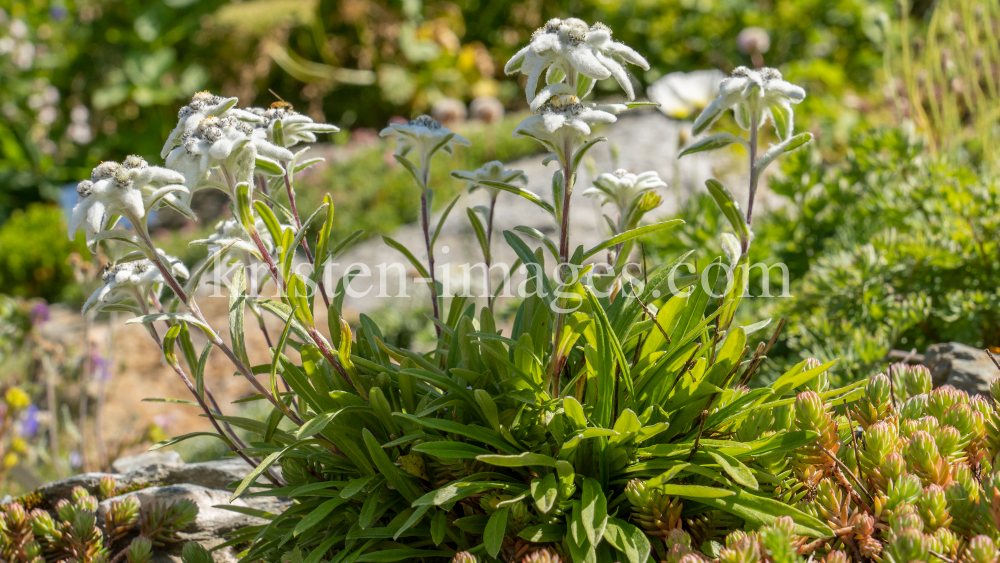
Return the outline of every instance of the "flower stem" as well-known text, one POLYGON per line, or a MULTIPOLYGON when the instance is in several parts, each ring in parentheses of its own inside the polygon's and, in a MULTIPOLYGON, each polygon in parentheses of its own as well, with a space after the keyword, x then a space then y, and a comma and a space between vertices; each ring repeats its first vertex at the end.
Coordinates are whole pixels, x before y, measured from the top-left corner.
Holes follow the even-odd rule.
MULTIPOLYGON (((753 206, 757 189, 758 179, 757 169, 758 165, 757 157, 758 141, 758 117, 755 112, 751 116, 749 149, 750 169, 750 179, 749 194, 747 212, 747 225, 751 225, 753 206)), ((743 247, 743 252, 747 251, 747 247, 743 247)), ((744 244, 748 246, 748 242, 744 244)))
MULTIPOLYGON (((302 223, 297 208, 295 192, 292 186, 291 179, 291 174, 288 168, 288 163, 284 163, 284 180, 292 214, 295 221, 297 230, 302 230, 302 223)), ((322 274, 317 279, 319 289, 325 304, 329 310, 330 303, 323 281, 322 274)), ((315 266, 316 262, 306 240, 303 236, 302 245, 306 255, 311 265, 315 266)))
MULTIPOLYGON (((440 320, 439 306, 436 282, 435 267, 433 249, 430 232, 430 211, 428 197, 429 167, 429 162, 424 162, 422 173, 421 206, 421 222, 428 258, 428 263, 430 279, 430 286, 433 314, 436 319, 440 320)), ((441 327, 435 323, 435 329, 437 337, 440 338, 441 334, 441 327)))
MULTIPOLYGON (((569 216, 572 187, 572 172, 573 146, 572 139, 567 136, 563 148, 563 177, 564 181, 561 213, 559 259, 558 269, 559 267, 560 284, 568 273, 567 268, 569 260, 569 216)), ((559 347, 564 326, 564 314, 559 306, 560 311, 556 315, 552 359, 549 364, 550 394, 554 397, 560 395, 560 375, 565 360, 559 347)))
POLYGON ((493 308, 493 297, 492 286, 490 276, 491 260, 491 244, 493 229, 494 214, 497 196, 499 194, 494 194, 491 198, 487 222, 486 243, 485 264, 486 268, 485 273, 485 282, 487 293, 488 308, 491 312, 493 308))

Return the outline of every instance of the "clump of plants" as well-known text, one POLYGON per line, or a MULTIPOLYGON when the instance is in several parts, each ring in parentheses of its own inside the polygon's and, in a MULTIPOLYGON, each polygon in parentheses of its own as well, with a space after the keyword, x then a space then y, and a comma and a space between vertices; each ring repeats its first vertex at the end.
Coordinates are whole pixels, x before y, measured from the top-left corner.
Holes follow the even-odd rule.
MULTIPOLYGON (((638 105, 625 67, 649 65, 603 25, 553 18, 507 63, 506 72, 527 74, 526 97, 533 113, 513 133, 539 142, 555 164, 550 200, 514 184, 523 176, 496 163, 452 176, 490 192, 490 206, 466 211, 487 262, 491 262, 493 213, 504 212, 499 197, 523 197, 552 217, 558 241, 529 226, 502 233, 527 275, 516 287, 520 302, 510 330, 500 330, 492 309, 517 280, 507 272, 479 308, 466 296, 445 300, 436 275, 435 242, 457 199, 433 222, 433 158, 471 143, 426 115, 382 131, 397 140, 396 162, 412 176, 420 195, 421 251, 385 236, 426 282, 438 346, 424 353, 391 345, 369 317, 352 327, 340 314, 353 273, 334 283, 323 275, 326 264, 357 237, 333 238, 334 212, 331 198, 310 213, 300 213, 294 187, 296 174, 316 163, 300 146, 334 130, 279 103, 270 108, 237 109, 237 100, 199 92, 184 109, 162 152, 167 167, 152 166, 138 156, 102 164, 81 185, 70 228, 83 227, 90 247, 113 241, 131 247, 104 271, 103 284, 83 308, 132 312, 150 334, 214 430, 173 438, 157 448, 196 436, 213 435, 253 468, 231 496, 288 496, 294 503, 279 515, 253 512, 270 522, 238 531, 224 545, 248 545, 243 560, 343 561, 584 562, 683 560, 784 561, 849 545, 882 546, 881 528, 856 539, 828 512, 825 498, 849 499, 840 512, 873 506, 872 519, 885 511, 863 486, 843 444, 855 438, 852 417, 870 427, 888 418, 893 402, 877 401, 884 378, 831 390, 824 375, 834 362, 801 361, 765 388, 748 388, 776 337, 752 347, 747 338, 767 328, 768 321, 742 326, 734 321, 747 284, 753 201, 760 172, 778 157, 810 140, 808 134, 794 135, 792 104, 806 95, 773 69, 737 69, 696 123, 699 133, 730 108, 747 137, 721 133, 696 142, 688 153, 741 142, 750 152, 750 197, 746 216, 725 186, 710 180, 709 191, 736 233, 722 235, 723 254, 703 276, 676 275, 686 255, 656 269, 630 262, 639 237, 679 226, 679 220, 642 225, 643 215, 660 204, 656 174, 619 171, 597 178, 594 193, 610 208, 611 237, 591 249, 571 244, 571 196, 583 156, 604 138, 590 136, 592 127, 638 105), (192 268, 153 247, 145 222, 151 209, 165 205, 191 217, 190 192, 207 187, 227 193, 233 216, 205 241, 210 257, 192 268), (264 421, 224 414, 205 375, 207 359, 219 350, 256 391, 249 399, 270 405, 264 421), (230 307, 228 342, 199 310, 196 288, 216 265, 225 268, 230 307), (247 309, 269 343, 270 363, 252 365, 246 348, 247 309), (629 103, 599 105, 586 101, 597 81, 614 77, 629 103), (758 154, 758 131, 770 120, 780 141, 758 154), (280 334, 269 334, 262 319, 268 313, 285 323, 280 334), (198 352, 190 331, 201 330, 208 343, 198 352), (316 311, 325 306, 328 326, 316 326, 316 311), (277 298, 261 297, 265 281, 273 284, 277 298), (309 274, 294 266, 298 258, 313 266, 309 274), (136 231, 114 228, 124 217, 136 231), (250 431, 254 439, 242 440, 234 428, 250 431)), ((921 452, 912 463, 940 471, 945 463, 921 452)), ((949 454, 966 447, 958 430, 947 432, 949 454)), ((965 415, 942 415, 953 428, 967 428, 965 415)))
MULTIPOLYGON (((188 500, 142 505, 135 495, 116 497, 116 483, 113 477, 106 476, 101 479, 96 498, 82 487, 74 487, 69 498, 57 500, 51 513, 41 508, 27 509, 21 502, 11 502, 0 511, 0 558, 9 563, 41 563, 47 560, 63 560, 82 563, 100 563, 124 561, 131 563, 147 563, 151 560, 153 547, 180 541, 178 533, 195 520, 198 510, 197 505, 188 500), (99 500, 112 499, 102 519, 98 514, 99 500), (137 533, 128 543, 123 540, 137 533)), ((185 556, 184 563, 193 563, 185 556)))

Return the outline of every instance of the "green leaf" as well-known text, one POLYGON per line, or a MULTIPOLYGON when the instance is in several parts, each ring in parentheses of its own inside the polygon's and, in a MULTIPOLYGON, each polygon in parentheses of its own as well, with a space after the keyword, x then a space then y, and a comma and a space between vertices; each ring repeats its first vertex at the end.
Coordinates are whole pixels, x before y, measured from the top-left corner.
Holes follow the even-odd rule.
POLYGON ((231 502, 237 499, 272 465, 288 453, 297 448, 306 445, 319 443, 320 441, 313 439, 295 441, 281 450, 273 453, 266 457, 240 484, 231 496, 230 501, 231 502))
POLYGON ((710 456, 723 470, 732 480, 738 484, 753 490, 758 490, 759 486, 757 481, 753 476, 748 467, 732 456, 718 451, 712 448, 703 448, 702 451, 710 456))
POLYGON ((263 201, 254 201, 254 206, 257 211, 258 215, 263 221, 273 241, 279 241, 281 238, 281 229, 279 221, 270 207, 263 201))
POLYGON ((256 171, 273 176, 284 176, 284 170, 277 161, 275 161, 269 158, 258 155, 256 158, 255 163, 256 171))
POLYGON ((445 537, 448 525, 448 521, 447 514, 442 510, 436 510, 431 521, 431 537, 435 545, 440 545, 445 537))
POLYGON ((506 528, 510 507, 506 506, 496 510, 490 517, 486 527, 483 539, 487 552, 492 557, 496 557, 500 550, 504 538, 506 534, 506 528))
POLYGON ((136 234, 120 229, 111 229, 94 234, 87 242, 88 246, 98 243, 96 242, 111 240, 126 243, 137 247, 145 252, 145 245, 140 238, 136 234))
MULTIPOLYGON (((382 485, 369 492, 363 503, 357 520, 358 526, 362 529, 367 529, 373 522, 380 504, 379 502, 382 485)), ((337 499, 343 501, 344 499, 337 499)))
POLYGON ((285 247, 284 274, 287 278, 291 270, 291 262, 295 254, 295 250, 303 240, 308 232, 311 225, 322 216, 325 217, 328 204, 324 202, 309 216, 296 233, 291 243, 285 247))
POLYGON ((253 199, 253 188, 246 182, 241 182, 235 186, 234 193, 235 197, 234 206, 235 215, 239 222, 248 233, 255 233, 255 220, 252 209, 253 199))
POLYGON ((361 492, 373 479, 383 479, 383 477, 378 475, 369 475, 351 480, 342 490, 340 494, 342 498, 349 499, 361 492))
POLYGON ((691 154, 701 152, 717 150, 735 143, 744 143, 743 139, 730 133, 723 132, 708 136, 694 143, 683 150, 678 156, 678 158, 691 154))
POLYGON ((391 563, 401 561, 413 561, 417 558, 435 558, 450 557, 455 555, 451 552, 417 549, 388 549, 366 553, 352 560, 356 563, 391 563))
POLYGON ((617 235, 586 251, 583 257, 585 259, 590 257, 605 249, 609 248, 644 235, 670 228, 684 223, 684 221, 679 219, 676 219, 635 228, 617 235))
POLYGON ((553 507, 558 497, 558 488, 555 473, 550 473, 541 479, 534 479, 531 484, 531 494, 540 512, 546 515, 553 507))
POLYGON ((518 535, 522 538, 535 543, 545 543, 562 541, 565 537, 567 528, 563 525, 551 524, 541 524, 527 527, 520 531, 518 535))
POLYGON ((512 446, 502 439, 499 433, 483 428, 473 427, 447 420, 417 417, 406 413, 394 412, 394 416, 406 419, 414 423, 444 432, 459 434, 492 446, 502 451, 512 454, 516 451, 512 446))
POLYGON ((607 141, 607 137, 596 137, 591 139, 578 149, 574 156, 571 166, 571 170, 575 175, 578 170, 579 166, 587 152, 597 144, 597 143, 607 141))
POLYGON ((687 485, 665 484, 658 488, 662 493, 691 499, 701 501, 708 499, 714 499, 733 497, 736 493, 730 490, 719 488, 696 485, 687 485))
POLYGON ((142 324, 151 323, 159 321, 168 321, 173 323, 180 322, 184 322, 195 325, 204 332, 207 338, 211 341, 215 341, 219 338, 210 326, 200 321, 192 315, 187 313, 156 313, 128 319, 125 324, 142 324))
POLYGON ((249 367, 250 363, 244 338, 245 328, 246 287, 247 283, 244 268, 237 268, 233 275, 232 282, 229 288, 230 293, 229 304, 229 318, 230 336, 232 344, 232 351, 243 364, 249 367))
POLYGON ((592 545, 598 545, 598 539, 602 537, 608 520, 607 507, 607 500, 600 484, 596 479, 588 478, 583 481, 581 508, 581 520, 588 539, 592 545))
POLYGON ((269 380, 272 394, 276 399, 281 395, 278 386, 278 370, 282 354, 288 340, 292 328, 295 309, 293 309, 286 323, 282 333, 274 350, 269 372, 270 378, 269 380))
MULTIPOLYGON (((788 516, 796 523, 795 534, 817 538, 830 537, 834 535, 832 530, 819 519, 777 500, 756 496, 744 491, 739 491, 727 496, 699 496, 677 491, 671 492, 663 491, 669 494, 686 498, 728 512, 746 520, 750 526, 757 527, 773 523, 778 517, 788 516)), ((666 485, 664 489, 678 486, 666 485)))
POLYGON ((362 433, 365 444, 371 457, 379 471, 385 478, 387 482, 401 494, 412 504, 420 495, 411 480, 393 464, 371 432, 366 427, 362 433))
MULTIPOLYGON (((404 523, 393 535, 393 539, 398 539, 403 533, 417 524, 430 509, 431 505, 424 505, 416 508, 404 523)), ((437 511, 437 513, 441 513, 441 511, 437 511)), ((436 542, 438 545, 440 542, 436 542)))
POLYGON ((411 175, 418 187, 425 189, 426 187, 423 182, 420 172, 413 163, 404 157, 394 154, 393 157, 397 163, 401 164, 411 175))
POLYGON ((651 548, 648 538, 640 529, 625 521, 617 518, 610 518, 604 532, 603 538, 616 549, 625 555, 629 563, 646 563, 649 559, 651 548))
POLYGON ((432 247, 439 237, 446 220, 453 208, 460 198, 461 193, 454 198, 439 218, 437 227, 436 227, 431 240, 432 247))
POLYGON ((756 172, 758 178, 762 175, 763 171, 779 156, 785 153, 790 152, 804 145, 812 140, 812 133, 801 133, 785 140, 769 148, 758 160, 756 172))
POLYGON ((424 279, 429 280, 430 276, 427 270, 421 262, 404 246, 390 237, 383 235, 382 239, 386 244, 395 249, 404 255, 417 271, 424 279))
POLYGON ((148 451, 152 451, 167 447, 189 439, 201 436, 207 436, 216 438, 222 440, 228 447, 233 447, 232 442, 226 437, 213 432, 194 432, 187 434, 171 438, 157 443, 150 447, 148 451))
POLYGON ((297 524, 293 530, 292 534, 295 538, 323 522, 332 511, 348 501, 342 498, 337 497, 329 499, 313 510, 297 524))
POLYGON ((491 250, 489 246, 486 230, 476 212, 471 208, 467 208, 467 215, 475 233, 481 249, 486 260, 491 260, 491 250))
POLYGON ((517 195, 529 201, 545 211, 554 217, 555 215, 555 210, 552 205, 544 201, 536 194, 530 191, 511 184, 497 181, 487 180, 481 180, 480 183, 485 186, 488 186, 517 195))
POLYGON ((546 455, 529 452, 524 452, 517 455, 479 455, 476 459, 485 463, 492 465, 504 467, 525 467, 532 466, 555 467, 556 459, 546 455))
POLYGON ((491 455, 488 450, 462 442, 452 441, 437 441, 435 442, 424 442, 413 447, 413 451, 447 459, 475 459, 481 455, 491 455))
POLYGON ((718 181, 710 179, 706 181, 706 186, 725 216, 727 217, 744 247, 749 246, 749 228, 746 223, 744 216, 732 194, 718 181))
POLYGON ((544 233, 534 228, 526 226, 516 226, 513 230, 531 237, 542 242, 545 247, 553 257, 554 259, 559 260, 559 252, 554 242, 547 237, 544 233))

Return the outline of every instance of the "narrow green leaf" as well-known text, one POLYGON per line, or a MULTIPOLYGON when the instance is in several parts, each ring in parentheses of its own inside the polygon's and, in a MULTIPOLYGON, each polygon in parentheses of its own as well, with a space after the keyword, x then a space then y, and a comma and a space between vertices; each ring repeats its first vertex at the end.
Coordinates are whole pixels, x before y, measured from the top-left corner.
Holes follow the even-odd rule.
POLYGON ((656 232, 685 223, 680 218, 649 225, 638 227, 617 235, 588 250, 584 254, 584 259, 588 258, 603 250, 610 248, 619 244, 639 237, 648 234, 656 232))
POLYGON ((500 550, 504 538, 506 534, 506 528, 510 507, 506 506, 497 510, 491 515, 486 527, 483 539, 487 552, 492 557, 496 557, 500 550))

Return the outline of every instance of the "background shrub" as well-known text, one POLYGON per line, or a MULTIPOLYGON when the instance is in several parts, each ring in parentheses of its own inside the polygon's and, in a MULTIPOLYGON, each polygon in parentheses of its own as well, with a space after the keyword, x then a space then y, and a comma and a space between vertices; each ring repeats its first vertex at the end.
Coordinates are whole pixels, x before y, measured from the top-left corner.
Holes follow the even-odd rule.
POLYGON ((68 240, 65 234, 66 227, 63 213, 58 207, 41 203, 32 205, 23 211, 15 211, 9 220, 0 227, 0 292, 27 298, 41 297, 49 301, 79 298, 81 292, 75 288, 73 267, 68 263, 71 253, 86 253, 86 243, 78 239, 74 242, 68 240))

